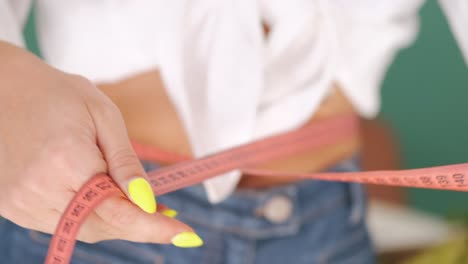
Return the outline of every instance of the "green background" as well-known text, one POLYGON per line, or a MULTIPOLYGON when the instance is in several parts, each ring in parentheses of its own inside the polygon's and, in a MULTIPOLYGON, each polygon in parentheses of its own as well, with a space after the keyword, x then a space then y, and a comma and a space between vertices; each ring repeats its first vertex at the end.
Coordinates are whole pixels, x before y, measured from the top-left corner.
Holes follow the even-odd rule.
MULTIPOLYGON (((462 54, 451 32, 444 15, 435 1, 428 1, 421 11, 421 28, 417 41, 409 48, 401 52, 389 70, 383 85, 383 105, 382 114, 392 124, 401 144, 404 166, 408 168, 413 168, 467 162, 468 158, 468 68, 463 60, 462 54)), ((431 212, 445 215, 468 213, 468 193, 414 189, 410 189, 409 194, 410 202, 415 206, 431 212)))
MULTIPOLYGON (((421 10, 421 28, 417 41, 409 48, 401 51, 389 71, 383 85, 383 105, 382 114, 393 126, 395 132, 401 143, 403 161, 406 168, 414 168, 464 162, 468 161, 468 91, 468 69, 463 60, 462 55, 452 35, 444 15, 435 1, 429 0, 421 10)), ((468 213, 468 193, 463 193, 415 189, 409 189, 410 203, 417 208, 443 215, 461 214, 468 213)), ((38 55, 39 51, 35 37, 33 13, 25 29, 26 42, 29 48, 38 55)))

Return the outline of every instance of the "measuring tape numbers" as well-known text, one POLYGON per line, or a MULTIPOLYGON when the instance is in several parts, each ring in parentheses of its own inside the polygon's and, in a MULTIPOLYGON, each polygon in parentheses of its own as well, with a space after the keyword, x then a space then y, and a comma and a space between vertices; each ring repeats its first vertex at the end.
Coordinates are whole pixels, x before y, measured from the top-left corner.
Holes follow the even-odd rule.
MULTIPOLYGON (((250 175, 261 177, 282 177, 286 176, 294 178, 349 182, 384 185, 437 189, 459 191, 468 191, 468 164, 460 164, 410 170, 330 173, 290 173, 256 169, 255 165, 327 146, 342 140, 356 136, 359 130, 359 120, 353 115, 345 115, 320 121, 310 126, 305 127, 286 133, 273 136, 198 159, 191 160, 185 157, 159 151, 140 145, 133 145, 141 159, 174 162, 179 162, 174 165, 156 170, 147 174, 155 195, 159 196, 173 191, 200 183, 214 176, 234 170, 239 170, 250 175)), ((47 264, 66 264, 70 262, 79 229, 87 217, 102 201, 111 196, 118 195, 121 191, 112 179, 107 174, 100 174, 93 177, 80 189, 72 200, 63 214, 50 242, 49 249, 45 262, 47 264)))

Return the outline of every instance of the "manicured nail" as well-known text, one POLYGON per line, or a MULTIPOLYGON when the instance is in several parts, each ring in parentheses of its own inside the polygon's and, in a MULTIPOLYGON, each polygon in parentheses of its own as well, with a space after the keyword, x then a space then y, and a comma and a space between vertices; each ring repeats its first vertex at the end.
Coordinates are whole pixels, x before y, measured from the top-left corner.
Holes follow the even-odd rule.
POLYGON ((167 209, 163 211, 162 214, 166 216, 171 218, 175 218, 177 216, 178 212, 175 210, 171 209, 167 209))
POLYGON ((182 232, 174 237, 171 242, 175 246, 182 248, 186 248, 199 247, 203 245, 203 241, 196 233, 192 232, 182 232))
POLYGON ((133 202, 137 205, 144 211, 151 214, 156 212, 156 200, 152 189, 150 185, 146 179, 141 177, 133 180, 129 183, 128 188, 129 195, 133 202))

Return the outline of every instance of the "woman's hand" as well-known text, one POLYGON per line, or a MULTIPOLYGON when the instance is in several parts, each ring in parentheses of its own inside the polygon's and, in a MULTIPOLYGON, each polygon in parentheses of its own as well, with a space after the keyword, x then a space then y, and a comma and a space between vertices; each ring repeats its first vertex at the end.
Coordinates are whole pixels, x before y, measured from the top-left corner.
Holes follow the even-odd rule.
POLYGON ((118 109, 110 100, 85 78, 61 72, 47 65, 31 54, 21 49, 0 41, 0 123, 0 214, 15 223, 24 227, 48 233, 52 233, 68 203, 81 186, 93 175, 103 172, 108 173, 120 187, 123 192, 122 196, 109 199, 102 203, 87 219, 80 232, 79 239, 88 242, 94 242, 110 239, 121 239, 142 242, 167 243, 171 241, 178 246, 200 246, 202 242, 187 225, 158 213, 151 188, 145 179, 146 175, 129 142, 124 122, 118 109))

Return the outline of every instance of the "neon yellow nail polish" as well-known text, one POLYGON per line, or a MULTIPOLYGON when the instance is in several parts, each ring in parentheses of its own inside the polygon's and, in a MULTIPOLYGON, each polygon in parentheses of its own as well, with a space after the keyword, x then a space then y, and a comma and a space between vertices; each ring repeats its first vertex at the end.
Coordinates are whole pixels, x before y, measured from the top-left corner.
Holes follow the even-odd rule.
POLYGON ((172 209, 167 209, 163 211, 162 214, 166 216, 171 218, 175 218, 177 216, 178 212, 172 209))
POLYGON ((151 214, 156 212, 156 202, 153 191, 150 185, 146 179, 140 177, 133 180, 129 183, 128 188, 129 195, 133 202, 146 212, 151 214))
POLYGON ((203 245, 203 241, 196 233, 192 232, 182 232, 174 237, 172 240, 172 244, 175 246, 182 248, 186 248, 199 247, 203 245))

